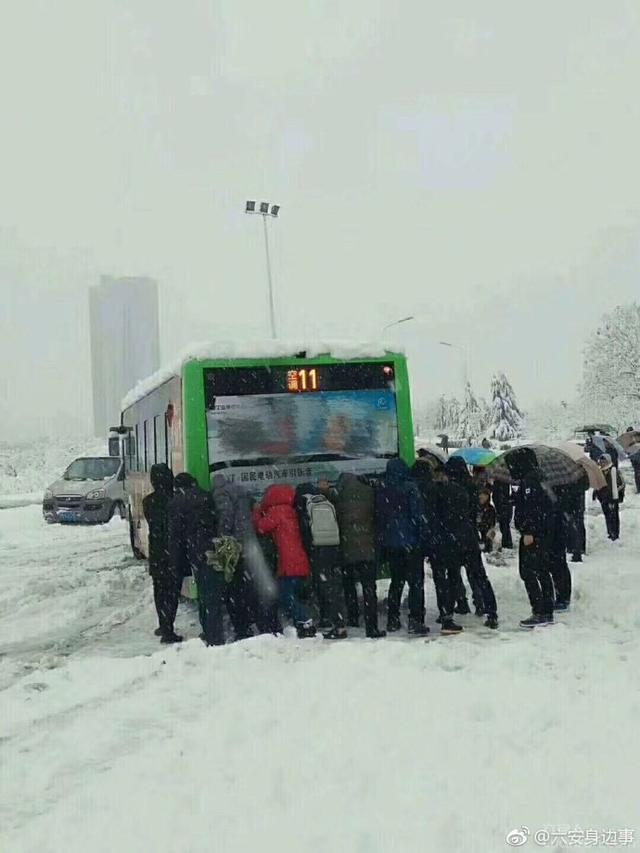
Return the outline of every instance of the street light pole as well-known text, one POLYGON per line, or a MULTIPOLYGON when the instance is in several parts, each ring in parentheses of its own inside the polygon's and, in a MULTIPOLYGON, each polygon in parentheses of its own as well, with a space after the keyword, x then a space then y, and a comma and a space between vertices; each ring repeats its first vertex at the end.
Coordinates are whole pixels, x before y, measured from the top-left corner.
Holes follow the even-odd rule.
POLYGON ((468 360, 468 356, 467 349, 453 343, 445 341, 438 341, 438 344, 446 347, 456 349, 462 353, 463 359, 464 382, 465 388, 469 380, 468 360))
POLYGON ((267 268, 269 295, 270 322, 271 326, 271 335, 274 341, 277 337, 274 296, 269 247, 268 238, 267 219, 266 215, 263 215, 264 236, 267 268))
POLYGON ((257 214, 262 216, 264 236, 267 273, 271 335, 272 339, 277 339, 277 335, 274 292, 270 256, 268 236, 267 217, 277 218, 280 209, 280 205, 271 205, 267 202, 261 202, 257 211, 255 201, 247 201, 246 204, 245 212, 249 214, 257 214))

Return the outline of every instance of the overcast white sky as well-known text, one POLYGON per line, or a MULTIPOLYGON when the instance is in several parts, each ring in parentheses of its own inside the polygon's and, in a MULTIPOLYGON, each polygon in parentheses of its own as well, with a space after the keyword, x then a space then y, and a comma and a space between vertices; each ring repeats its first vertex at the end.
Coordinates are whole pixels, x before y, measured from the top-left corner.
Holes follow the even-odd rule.
POLYGON ((264 258, 260 222, 242 214, 246 197, 279 202, 283 211, 272 232, 281 333, 376 337, 383 323, 410 313, 421 318, 390 336, 408 344, 417 392, 426 397, 461 388, 459 355, 432 343, 443 338, 470 348, 473 381, 483 394, 493 371, 506 369, 524 406, 541 397, 569 398, 579 377, 583 341, 604 309, 639 296, 640 226, 640 4, 634 0, 492 0, 445 3, 428 0, 187 0, 4 1, 0 39, 0 290, 0 410, 5 437, 37 432, 48 425, 76 432, 90 422, 87 288, 103 273, 152 275, 161 283, 162 347, 165 358, 193 339, 267 332, 264 258))

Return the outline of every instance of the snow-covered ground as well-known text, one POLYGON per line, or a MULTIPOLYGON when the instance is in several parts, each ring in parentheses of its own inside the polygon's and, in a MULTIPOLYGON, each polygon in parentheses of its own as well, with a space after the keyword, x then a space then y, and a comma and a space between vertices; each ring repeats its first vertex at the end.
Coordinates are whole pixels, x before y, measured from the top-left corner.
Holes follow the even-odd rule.
MULTIPOLYGON (((0 511, 0 848, 9 853, 251 853, 421 851, 479 853, 507 850, 506 833, 517 828, 634 829, 640 840, 638 797, 640 672, 640 498, 630 495, 622 511, 622 543, 607 542, 601 515, 589 517, 590 555, 585 563, 574 567, 574 606, 554 627, 526 635, 515 626, 529 608, 514 558, 490 569, 501 611, 501 631, 488 632, 475 617, 462 617, 466 634, 427 642, 398 636, 371 642, 356 631, 345 643, 265 637, 209 650, 200 645, 194 606, 182 603, 178 627, 190 639, 181 647, 158 646, 149 581, 143 566, 129 556, 126 525, 116 519, 105 527, 75 528, 43 525, 37 506, 0 511)), ((429 624, 434 627, 434 594, 428 580, 429 624)))

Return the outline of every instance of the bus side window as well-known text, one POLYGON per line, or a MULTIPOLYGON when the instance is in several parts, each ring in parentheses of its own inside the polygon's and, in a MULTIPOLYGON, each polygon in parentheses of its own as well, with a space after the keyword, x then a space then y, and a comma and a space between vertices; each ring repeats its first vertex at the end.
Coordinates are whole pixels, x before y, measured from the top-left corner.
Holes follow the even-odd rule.
POLYGON ((135 424, 136 455, 135 470, 139 472, 141 471, 141 462, 143 455, 141 445, 141 438, 138 424, 135 424))
POLYGON ((153 451, 150 455, 150 465, 158 462, 158 417, 154 415, 153 420, 153 451))
POLYGON ((148 469, 148 452, 149 448, 148 437, 148 423, 146 419, 143 423, 143 435, 144 447, 143 466, 142 470, 146 472, 148 469))
POLYGON ((169 436, 169 427, 166 412, 164 418, 164 438, 165 460, 166 464, 171 468, 170 459, 169 436))
POLYGON ((156 463, 166 463, 166 423, 163 423, 164 418, 160 415, 156 415, 154 419, 155 451, 155 459, 156 463))

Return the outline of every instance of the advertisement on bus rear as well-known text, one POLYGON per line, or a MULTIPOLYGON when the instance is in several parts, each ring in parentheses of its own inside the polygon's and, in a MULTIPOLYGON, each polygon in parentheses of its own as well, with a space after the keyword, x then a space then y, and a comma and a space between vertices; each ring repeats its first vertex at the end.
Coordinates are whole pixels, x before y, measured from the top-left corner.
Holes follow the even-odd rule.
POLYGON ((313 396, 273 394, 216 397, 207 413, 209 461, 212 473, 222 471, 230 478, 256 492, 264 491, 273 482, 295 484, 326 479, 334 483, 342 472, 374 475, 383 472, 388 459, 398 454, 398 430, 395 392, 389 389, 369 389, 317 393, 313 396))

